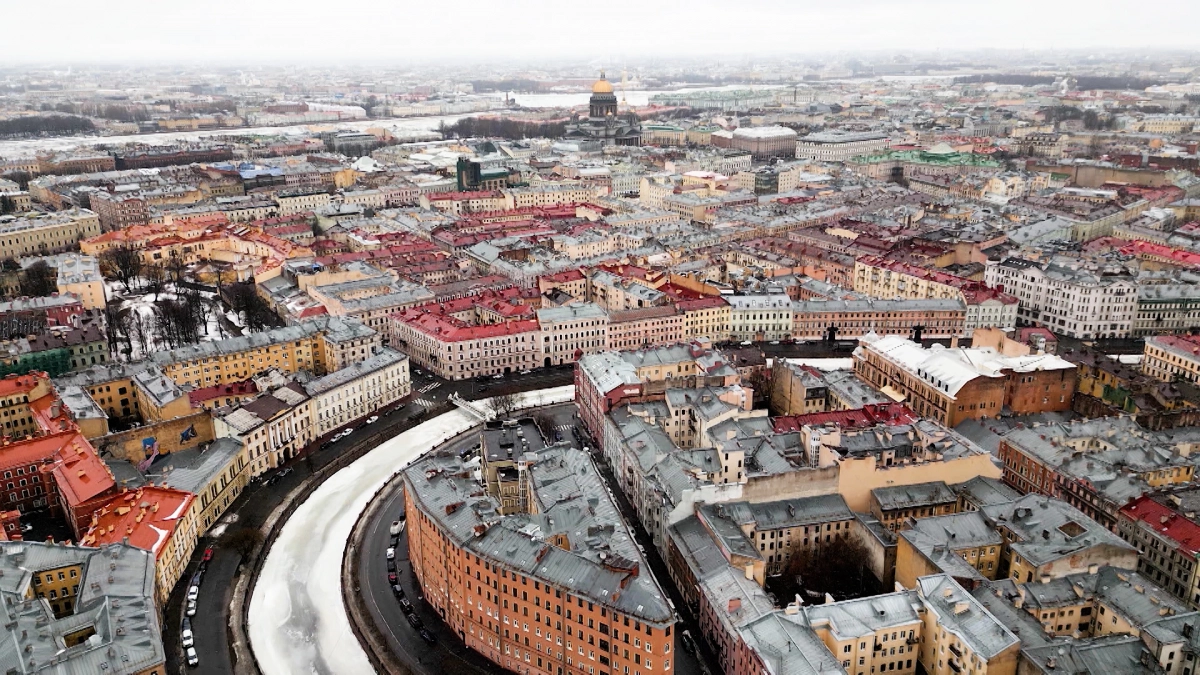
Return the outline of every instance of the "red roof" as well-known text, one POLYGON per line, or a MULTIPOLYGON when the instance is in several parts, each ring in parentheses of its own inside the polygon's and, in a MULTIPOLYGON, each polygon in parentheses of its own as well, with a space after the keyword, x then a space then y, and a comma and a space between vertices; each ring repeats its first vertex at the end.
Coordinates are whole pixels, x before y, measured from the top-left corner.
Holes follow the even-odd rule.
MULTIPOLYGON (((57 460, 53 471, 58 488, 70 506, 82 504, 115 488, 116 484, 109 468, 98 456, 95 450, 87 439, 76 431, 44 438, 57 439, 57 448, 50 454, 57 460)), ((14 447, 14 445, 7 446, 6 450, 14 447)))
POLYGON ((819 426, 831 424, 844 429, 864 428, 884 424, 894 425, 915 423, 920 418, 912 410, 900 403, 887 403, 883 404, 871 404, 858 409, 812 413, 802 415, 784 416, 772 418, 775 433, 783 433, 799 431, 802 426, 819 426))
POLYGON ((1121 508, 1119 513, 1132 520, 1143 522, 1161 537, 1176 542, 1181 552, 1194 560, 1200 548, 1200 526, 1175 510, 1157 502, 1147 496, 1142 496, 1121 508))
POLYGON ((161 555, 169 538, 174 532, 180 520, 186 516, 195 498, 191 493, 164 487, 147 486, 136 490, 126 490, 119 493, 93 515, 91 526, 79 543, 86 546, 101 546, 106 544, 119 543, 128 538, 128 543, 138 548, 153 552, 156 559, 161 555))
POLYGON ((257 393, 257 385, 252 379, 239 382, 234 382, 227 384, 201 388, 188 392, 189 402, 195 408, 203 402, 227 396, 242 396, 257 393))

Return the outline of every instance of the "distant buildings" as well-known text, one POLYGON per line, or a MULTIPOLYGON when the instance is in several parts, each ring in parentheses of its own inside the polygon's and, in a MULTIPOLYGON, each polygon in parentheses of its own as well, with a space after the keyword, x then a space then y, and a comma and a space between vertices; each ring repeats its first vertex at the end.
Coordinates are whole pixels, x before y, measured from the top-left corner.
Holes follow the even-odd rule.
POLYGON ((825 131, 804 136, 797 140, 795 156, 799 158, 833 162, 845 162, 854 157, 872 154, 888 147, 889 139, 887 134, 880 132, 855 132, 825 131))

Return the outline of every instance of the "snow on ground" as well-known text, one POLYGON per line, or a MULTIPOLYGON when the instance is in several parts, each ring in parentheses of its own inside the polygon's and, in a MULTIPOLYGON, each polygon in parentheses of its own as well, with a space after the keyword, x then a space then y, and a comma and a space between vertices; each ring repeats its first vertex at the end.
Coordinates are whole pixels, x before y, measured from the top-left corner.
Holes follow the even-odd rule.
MULTIPOLYGON (((290 675, 297 672, 325 675, 373 675, 374 671, 352 632, 341 595, 341 571, 344 552, 355 522, 376 492, 397 472, 445 440, 478 425, 478 421, 458 408, 392 438, 326 480, 294 511, 268 552, 250 602, 248 631, 252 650, 265 675, 290 675)), ((522 406, 546 405, 574 400, 573 385, 518 394, 522 406)))
POLYGON ((852 370, 854 367, 852 358, 787 358, 786 362, 792 364, 812 367, 818 370, 825 372, 840 370, 852 370))

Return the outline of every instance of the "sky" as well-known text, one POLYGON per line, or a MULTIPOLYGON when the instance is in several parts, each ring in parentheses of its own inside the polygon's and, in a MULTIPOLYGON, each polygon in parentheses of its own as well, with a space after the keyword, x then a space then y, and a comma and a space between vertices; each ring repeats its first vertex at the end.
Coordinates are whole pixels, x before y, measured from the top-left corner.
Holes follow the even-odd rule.
POLYGON ((1144 5, 1110 0, 839 0, 485 0, 339 0, 0 0, 0 23, 20 29, 2 31, 0 65, 24 62, 136 61, 141 62, 410 62, 531 59, 574 56, 585 59, 618 57, 771 55, 886 50, 1052 49, 1056 50, 1153 48, 1200 49, 1200 0, 1162 0, 1144 5))

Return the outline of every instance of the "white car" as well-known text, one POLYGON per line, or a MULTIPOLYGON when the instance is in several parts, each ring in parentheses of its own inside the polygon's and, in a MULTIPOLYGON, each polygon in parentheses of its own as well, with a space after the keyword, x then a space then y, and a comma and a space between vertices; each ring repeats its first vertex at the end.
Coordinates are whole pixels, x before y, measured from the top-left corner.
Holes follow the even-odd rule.
POLYGON ((198 599, 199 588, 195 584, 189 588, 187 596, 187 600, 193 602, 198 599))
POLYGON ((196 600, 192 599, 187 601, 186 615, 190 617, 194 616, 196 614, 197 608, 196 600))
POLYGON ((372 424, 378 421, 379 417, 375 415, 373 415, 367 419, 365 423, 368 424, 372 424))
POLYGON ((189 629, 184 629, 181 634, 182 640, 182 646, 186 648, 193 647, 194 643, 194 639, 192 631, 189 629))
POLYGON ((753 342, 749 340, 740 343, 740 345, 744 346, 748 346, 753 344, 753 342))
POLYGON ((198 665, 199 661, 197 653, 194 647, 189 647, 186 651, 187 660, 189 667, 195 667, 198 665))
POLYGON ((386 560, 393 560, 395 557, 395 549, 390 547, 386 551, 386 560))
POLYGON ((402 531, 404 527, 404 522, 400 520, 395 520, 397 521, 393 521, 389 529, 390 535, 394 536, 398 536, 402 531))

